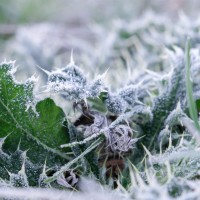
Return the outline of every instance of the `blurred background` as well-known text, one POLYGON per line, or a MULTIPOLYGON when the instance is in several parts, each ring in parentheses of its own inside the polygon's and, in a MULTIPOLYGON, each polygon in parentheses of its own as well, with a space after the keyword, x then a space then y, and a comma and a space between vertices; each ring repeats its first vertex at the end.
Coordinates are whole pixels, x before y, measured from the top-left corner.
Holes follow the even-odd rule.
MULTIPOLYGON (((0 0, 0 60, 16 60, 16 64, 20 66, 18 74, 29 76, 35 73, 41 73, 37 66, 50 70, 56 68, 64 67, 69 61, 71 49, 73 49, 75 62, 90 74, 91 77, 99 73, 103 73, 108 67, 114 70, 119 68, 120 70, 138 65, 151 67, 153 65, 155 69, 160 68, 160 63, 157 63, 158 58, 151 56, 151 60, 145 61, 144 57, 148 57, 148 52, 141 46, 152 45, 158 49, 153 49, 155 56, 159 52, 161 47, 174 43, 180 45, 184 42, 186 38, 178 39, 174 36, 184 31, 189 27, 187 34, 189 34, 190 26, 185 16, 189 17, 196 20, 200 6, 200 1, 196 0, 131 0, 86 0, 88 1, 78 0, 0 0), (176 25, 180 20, 182 24, 182 30, 176 29, 176 25), (144 30, 140 33, 140 29, 144 30)), ((117 79, 116 74, 110 73, 110 78, 117 79)), ((198 24, 191 28, 197 29, 198 24)))

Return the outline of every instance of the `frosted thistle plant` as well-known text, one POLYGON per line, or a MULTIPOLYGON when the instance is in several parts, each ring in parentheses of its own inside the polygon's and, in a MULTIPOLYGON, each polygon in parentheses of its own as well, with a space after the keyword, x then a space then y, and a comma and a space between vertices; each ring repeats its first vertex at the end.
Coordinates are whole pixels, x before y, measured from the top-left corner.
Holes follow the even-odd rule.
MULTIPOLYGON (((104 75, 98 75, 95 79, 90 81, 85 73, 88 69, 87 60, 84 64, 87 68, 81 69, 74 63, 72 55, 70 63, 66 67, 54 70, 50 72, 42 69, 48 76, 45 92, 54 93, 63 96, 62 101, 67 106, 72 108, 69 113, 60 108, 51 98, 37 99, 35 89, 38 85, 38 79, 33 77, 23 82, 17 81, 15 77, 16 68, 13 62, 2 62, 0 68, 0 198, 11 196, 1 196, 4 188, 9 191, 10 187, 19 195, 17 187, 24 188, 25 199, 32 198, 26 191, 34 191, 34 187, 41 188, 34 192, 41 195, 44 190, 49 192, 52 188, 59 189, 58 195, 63 190, 66 199, 67 190, 73 191, 72 196, 80 193, 83 200, 87 193, 87 188, 80 185, 83 177, 91 177, 102 184, 118 190, 127 200, 136 199, 164 199, 168 200, 177 199, 199 199, 199 190, 195 184, 199 182, 200 167, 199 132, 199 122, 198 113, 200 109, 199 102, 200 89, 199 84, 200 67, 199 62, 198 42, 199 38, 197 29, 200 23, 184 25, 182 21, 176 28, 170 21, 166 23, 158 18, 153 17, 134 24, 122 24, 113 36, 117 39, 110 42, 105 59, 109 63, 117 60, 115 72, 121 76, 120 85, 114 85, 112 79, 108 81, 107 85, 103 83, 104 75), (192 41, 195 49, 186 48, 186 58, 183 47, 183 42, 187 32, 184 28, 188 26, 191 28, 192 41), (126 70, 130 72, 129 78, 125 81, 119 70, 125 65, 126 70), (166 51, 166 60, 161 59, 160 54, 166 51), (162 41, 167 48, 163 48, 159 41, 162 41)), ((98 63, 98 54, 90 63, 98 63)), ((52 194, 48 199, 55 198, 52 194)))
POLYGON ((42 69, 48 76, 48 81, 46 87, 46 92, 49 92, 58 93, 66 98, 64 99, 76 101, 85 100, 90 97, 94 98, 98 96, 103 89, 103 84, 102 80, 103 76, 99 76, 93 81, 91 83, 87 81, 87 78, 83 72, 79 67, 75 65, 73 58, 73 55, 71 55, 71 60, 69 64, 65 67, 61 69, 57 69, 57 70, 51 72, 47 72, 47 71, 42 69))

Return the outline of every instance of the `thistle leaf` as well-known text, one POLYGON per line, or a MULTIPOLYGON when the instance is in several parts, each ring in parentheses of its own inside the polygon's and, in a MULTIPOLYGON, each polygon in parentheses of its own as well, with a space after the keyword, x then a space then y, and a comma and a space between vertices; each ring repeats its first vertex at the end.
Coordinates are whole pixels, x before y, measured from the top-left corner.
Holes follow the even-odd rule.
MULTIPOLYGON (((27 156, 33 165, 28 166, 33 170, 35 169, 34 165, 41 167, 44 165, 44 161, 47 160, 47 166, 56 169, 70 159, 58 148, 63 142, 68 143, 67 129, 63 124, 65 118, 65 114, 60 108, 56 106, 52 99, 46 99, 39 102, 35 102, 33 93, 34 85, 33 79, 29 80, 24 83, 20 83, 16 81, 13 73, 15 68, 13 63, 4 63, 0 65, 0 138, 3 138, 8 135, 8 136, 2 145, 1 153, 0 158, 1 156, 0 177, 5 180, 7 177, 5 172, 9 162, 7 163, 3 156, 7 156, 8 160, 13 158, 13 156, 20 150, 24 151, 28 149, 27 156), (28 105, 35 105, 35 109, 31 109, 28 105)), ((32 181, 31 185, 37 185, 37 176, 27 178, 32 181)), ((16 173, 15 164, 9 167, 10 173, 16 173)), ((25 170, 27 166, 25 162, 25 170)), ((39 175, 42 171, 38 172, 39 175)))

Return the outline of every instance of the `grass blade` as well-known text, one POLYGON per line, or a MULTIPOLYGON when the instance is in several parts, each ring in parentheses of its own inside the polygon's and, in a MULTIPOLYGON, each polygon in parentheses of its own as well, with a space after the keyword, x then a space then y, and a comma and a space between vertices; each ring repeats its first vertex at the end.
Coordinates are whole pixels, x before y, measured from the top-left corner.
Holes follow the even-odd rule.
POLYGON ((198 120, 198 114, 195 102, 193 95, 192 83, 190 73, 190 64, 191 66, 190 57, 190 45, 191 47, 190 43, 190 39, 188 38, 186 43, 185 54, 185 58, 186 74, 186 89, 187 97, 189 108, 189 112, 190 116, 194 122, 195 126, 196 127, 199 132, 200 130, 200 128, 198 120))

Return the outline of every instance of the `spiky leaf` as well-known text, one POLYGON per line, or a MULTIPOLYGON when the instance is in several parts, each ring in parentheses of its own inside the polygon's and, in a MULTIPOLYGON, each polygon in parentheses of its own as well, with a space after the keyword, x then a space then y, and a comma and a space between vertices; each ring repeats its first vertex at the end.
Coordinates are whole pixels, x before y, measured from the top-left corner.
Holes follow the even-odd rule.
MULTIPOLYGON (((33 93, 34 83, 33 79, 29 79, 24 83, 20 83, 15 80, 14 75, 15 68, 13 63, 4 63, 0 65, 0 138, 3 138, 8 135, 2 147, 2 152, 8 154, 8 160, 16 154, 20 142, 20 150, 28 150, 27 155, 33 165, 34 166, 29 166, 34 171, 36 166, 40 168, 44 165, 45 160, 47 160, 47 166, 55 169, 67 162, 68 158, 59 148, 60 145, 68 142, 67 129, 63 124, 65 117, 65 115, 61 108, 55 105, 54 101, 49 98, 39 102, 34 102, 34 97, 33 93), (28 106, 32 105, 34 109, 34 105, 35 103, 35 110, 28 106)), ((8 166, 2 159, 2 154, 1 157, 1 169, 0 178, 7 178, 5 171, 8 166)), ((17 168, 14 164, 8 167, 11 173, 16 173, 17 168)), ((36 175, 31 184, 36 186, 37 182, 37 177, 36 175)), ((43 171, 37 172, 38 176, 43 171)), ((32 179, 34 177, 28 177, 28 179, 32 179)))

